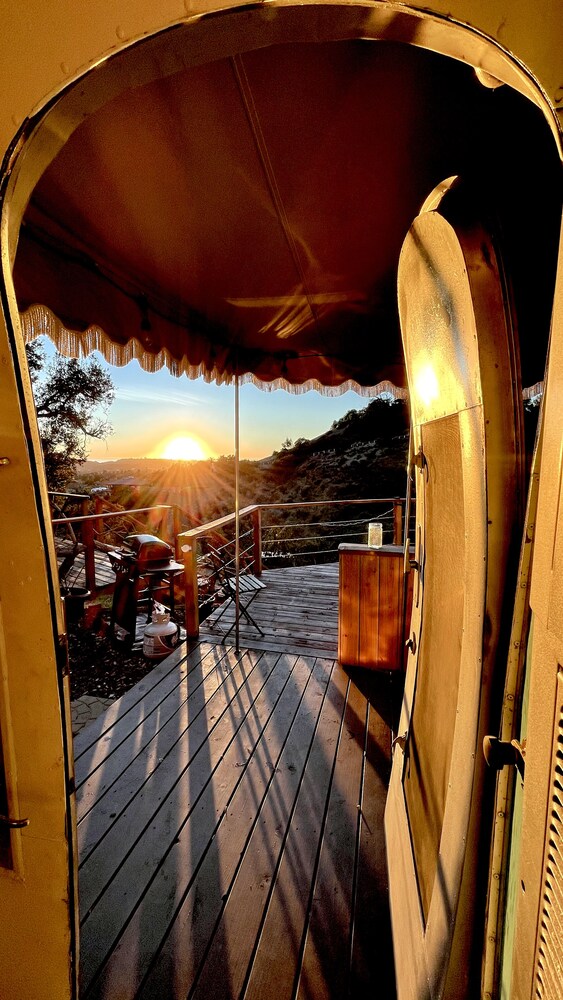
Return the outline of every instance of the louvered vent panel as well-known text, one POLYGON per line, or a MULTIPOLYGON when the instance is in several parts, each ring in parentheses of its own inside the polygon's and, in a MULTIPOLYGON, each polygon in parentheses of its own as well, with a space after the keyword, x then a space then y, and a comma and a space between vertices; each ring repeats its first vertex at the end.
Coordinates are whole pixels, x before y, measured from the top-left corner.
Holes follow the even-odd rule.
POLYGON ((560 697, 559 716, 556 727, 553 763, 552 792, 551 798, 543 898, 539 934, 536 973, 535 996, 540 1000, 562 1000, 563 996, 563 695, 562 671, 559 669, 559 678, 558 693, 560 697))

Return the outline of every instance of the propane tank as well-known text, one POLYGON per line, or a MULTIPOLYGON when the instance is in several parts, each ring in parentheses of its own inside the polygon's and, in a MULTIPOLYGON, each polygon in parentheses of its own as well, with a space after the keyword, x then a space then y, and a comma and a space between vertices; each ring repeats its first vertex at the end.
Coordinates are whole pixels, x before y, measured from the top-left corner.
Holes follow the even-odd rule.
POLYGON ((170 616, 166 611, 154 610, 152 614, 152 622, 145 627, 143 642, 143 655, 149 659, 157 659, 164 658, 175 648, 179 641, 179 629, 177 624, 170 621, 170 616))

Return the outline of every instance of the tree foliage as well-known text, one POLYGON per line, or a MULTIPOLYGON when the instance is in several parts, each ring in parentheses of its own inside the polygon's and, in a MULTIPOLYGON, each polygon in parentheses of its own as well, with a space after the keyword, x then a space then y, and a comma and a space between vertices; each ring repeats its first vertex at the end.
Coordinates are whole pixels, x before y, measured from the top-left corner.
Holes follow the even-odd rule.
POLYGON ((57 355, 46 364, 44 349, 37 341, 26 348, 43 450, 47 480, 50 490, 64 489, 74 474, 77 464, 87 459, 88 438, 103 439, 113 431, 107 418, 108 410, 114 398, 114 387, 110 377, 95 358, 85 360, 67 359, 57 355))

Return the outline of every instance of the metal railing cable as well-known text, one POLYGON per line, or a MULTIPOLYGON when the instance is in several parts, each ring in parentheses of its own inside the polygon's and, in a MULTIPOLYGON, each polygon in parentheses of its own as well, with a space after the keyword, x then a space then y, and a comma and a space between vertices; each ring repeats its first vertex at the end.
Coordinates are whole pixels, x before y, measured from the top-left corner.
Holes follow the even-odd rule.
MULTIPOLYGON (((341 520, 287 523, 282 525, 269 524, 263 526, 264 559, 268 562, 280 560, 285 561, 289 559, 300 560, 329 555, 337 556, 339 545, 346 539, 362 540, 366 538, 367 525, 374 519, 373 515, 369 517, 341 520), (305 528, 327 528, 332 530, 319 533, 292 535, 287 532, 301 530, 305 528), (311 543, 322 541, 328 542, 333 539, 335 543, 329 548, 310 548, 311 543), (342 530, 355 527, 359 530, 342 530)), ((393 536, 393 508, 389 508, 376 515, 378 521, 382 523, 387 534, 393 536)))
POLYGON ((308 541, 333 537, 337 538, 352 537, 364 537, 366 533, 362 531, 347 532, 339 531, 332 534, 305 535, 293 536, 279 539, 275 538, 271 539, 271 541, 279 541, 285 544, 292 542, 308 541))
MULTIPOLYGON (((344 539, 360 539, 365 536, 365 529, 373 517, 339 520, 288 523, 279 525, 273 524, 263 525, 262 530, 263 543, 266 548, 271 546, 276 550, 265 554, 265 558, 284 559, 296 557, 311 557, 319 555, 336 554, 338 550, 337 544, 330 548, 312 548, 303 547, 302 543, 318 542, 323 539, 336 539, 338 544, 344 539), (313 534, 288 535, 288 532, 308 528, 324 528, 331 528, 333 531, 313 534), (286 552, 289 546, 301 546, 296 552, 286 552), (354 531, 343 530, 351 527, 359 529, 354 531)), ((226 568, 233 568, 236 560, 233 552, 228 559, 226 553, 234 548, 234 540, 227 540, 214 548, 224 555, 226 568)), ((393 508, 388 508, 376 517, 384 524, 384 528, 391 532, 393 527, 393 508)), ((244 557, 251 554, 253 548, 252 544, 240 550, 240 556, 244 557)), ((240 533, 240 541, 252 536, 252 529, 240 533)), ((198 564, 205 564, 205 550, 198 557, 198 564)))
POLYGON ((330 548, 331 549, 309 550, 304 550, 303 552, 279 553, 272 554, 272 558, 277 560, 282 559, 291 559, 302 558, 319 555, 332 554, 337 553, 338 549, 330 548))
POLYGON ((183 532, 178 536, 177 547, 185 566, 186 624, 187 634, 196 638, 199 633, 199 621, 225 599, 212 568, 211 549, 220 552, 225 566, 232 575, 238 560, 232 554, 238 543, 239 572, 260 577, 262 570, 290 565, 299 566, 337 562, 339 546, 345 543, 367 544, 368 524, 374 520, 383 523, 383 544, 402 544, 402 528, 404 499, 399 497, 377 498, 283 502, 249 505, 239 511, 240 521, 250 517, 253 527, 242 533, 240 524, 233 540, 232 533, 234 514, 228 514, 183 532), (312 512, 316 507, 317 520, 303 521, 304 510, 312 512), (358 512, 365 516, 341 517, 347 508, 350 513, 358 512), (335 518, 330 519, 329 509, 335 511, 335 518))
MULTIPOLYGON (((305 522, 296 523, 290 522, 283 525, 276 525, 272 524, 264 526, 263 531, 274 530, 279 531, 307 527, 331 526, 338 525, 346 526, 358 524, 367 524, 374 519, 373 517, 349 520, 305 522)), ((378 520, 388 517, 394 512, 392 510, 378 516, 378 520)))

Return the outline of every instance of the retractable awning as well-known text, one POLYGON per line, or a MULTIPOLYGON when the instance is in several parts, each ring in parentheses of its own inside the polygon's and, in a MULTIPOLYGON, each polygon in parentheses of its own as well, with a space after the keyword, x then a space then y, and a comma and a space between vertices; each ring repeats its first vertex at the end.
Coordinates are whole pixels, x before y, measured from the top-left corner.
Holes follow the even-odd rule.
POLYGON ((123 364, 135 356, 148 370, 167 364, 173 372, 223 381, 236 374, 268 384, 339 391, 372 387, 385 378, 400 386, 404 380, 395 298, 395 274, 403 237, 426 195, 442 179, 470 162, 479 107, 489 96, 466 67, 405 45, 352 41, 321 44, 280 45, 190 68, 120 94, 79 126, 41 179, 26 211, 14 270, 26 338, 47 331, 62 352, 77 354, 99 349, 111 363, 123 364))

